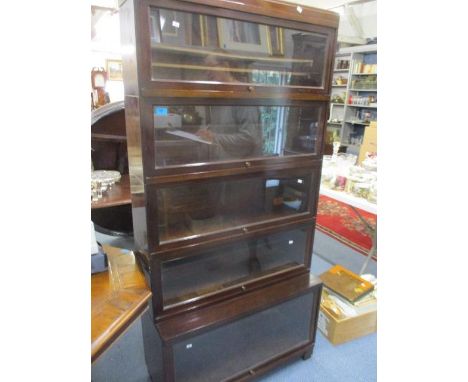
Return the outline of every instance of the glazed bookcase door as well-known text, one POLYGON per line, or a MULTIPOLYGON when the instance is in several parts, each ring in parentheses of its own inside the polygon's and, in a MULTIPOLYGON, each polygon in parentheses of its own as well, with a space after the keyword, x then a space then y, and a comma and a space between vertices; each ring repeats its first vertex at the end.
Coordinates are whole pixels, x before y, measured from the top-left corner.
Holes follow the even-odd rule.
POLYGON ((157 242, 151 243, 152 247, 180 247, 215 239, 272 227, 312 220, 315 214, 316 194, 320 179, 319 168, 312 169, 293 169, 286 171, 275 171, 209 179, 188 181, 180 183, 151 185, 146 188, 151 207, 149 218, 151 222, 149 229, 149 238, 158 238, 157 242))
POLYGON ((140 7, 140 34, 144 58, 148 61, 144 63, 144 88, 148 96, 153 91, 160 92, 164 88, 173 89, 176 96, 179 89, 208 90, 212 89, 225 90, 236 88, 236 91, 250 97, 257 92, 271 96, 280 96, 284 93, 328 94, 329 90, 329 69, 333 56, 335 30, 331 28, 264 16, 260 17, 240 12, 179 1, 154 0, 145 2, 147 6, 140 7))
POLYGON ((268 281, 269 278, 294 270, 307 270, 311 237, 314 224, 302 228, 242 239, 230 244, 218 246, 212 249, 205 249, 189 253, 177 251, 164 257, 160 262, 162 301, 165 310, 189 303, 197 302, 206 297, 210 297, 229 290, 233 292, 242 293, 249 289, 249 283, 261 280, 268 281))
POLYGON ((311 323, 313 319, 316 289, 305 294, 240 319, 204 333, 196 335, 173 345, 175 381, 213 382, 227 379, 234 376, 240 377, 244 373, 253 375, 255 367, 291 350, 309 344, 312 336, 311 329, 311 323))
POLYGON ((148 127, 152 131, 154 148, 154 168, 159 169, 190 165, 185 171, 191 171, 195 165, 200 166, 212 164, 245 161, 271 163, 271 159, 306 156, 317 158, 321 151, 322 135, 322 127, 325 121, 325 105, 318 103, 296 106, 241 105, 237 104, 225 105, 214 104, 205 99, 205 104, 162 104, 152 105, 152 125, 148 127))

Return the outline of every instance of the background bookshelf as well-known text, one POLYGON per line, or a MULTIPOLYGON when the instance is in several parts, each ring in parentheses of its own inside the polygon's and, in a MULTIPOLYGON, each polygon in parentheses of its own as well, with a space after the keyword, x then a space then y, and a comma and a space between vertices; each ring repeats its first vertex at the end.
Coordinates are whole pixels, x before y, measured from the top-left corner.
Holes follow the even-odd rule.
POLYGON ((341 144, 340 151, 359 155, 366 127, 372 122, 377 121, 377 45, 367 45, 341 49, 336 55, 334 68, 330 108, 327 129, 325 151, 326 155, 332 153, 333 142, 338 140, 341 144))

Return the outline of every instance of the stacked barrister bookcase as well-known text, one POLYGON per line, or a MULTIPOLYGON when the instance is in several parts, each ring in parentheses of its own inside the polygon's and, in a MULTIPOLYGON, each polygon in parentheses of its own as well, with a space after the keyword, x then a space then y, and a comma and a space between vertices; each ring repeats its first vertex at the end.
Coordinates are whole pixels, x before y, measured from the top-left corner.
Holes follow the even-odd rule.
POLYGON ((135 243, 153 291, 151 323, 155 336, 145 335, 146 362, 154 381, 195 381, 248 380, 295 357, 309 358, 313 351, 322 283, 310 275, 310 270, 323 149, 323 138, 330 95, 330 86, 339 17, 334 13, 273 0, 216 1, 212 0, 125 0, 120 5, 121 33, 124 76, 126 123, 135 243))

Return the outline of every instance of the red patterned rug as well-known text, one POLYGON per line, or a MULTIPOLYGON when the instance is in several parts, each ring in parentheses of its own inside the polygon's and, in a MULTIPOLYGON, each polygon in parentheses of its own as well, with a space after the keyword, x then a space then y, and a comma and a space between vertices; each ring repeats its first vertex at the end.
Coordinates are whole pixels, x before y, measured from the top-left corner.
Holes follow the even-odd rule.
MULTIPOLYGON (((367 256, 372 246, 371 237, 367 232, 363 223, 349 205, 323 195, 320 195, 319 199, 316 228, 335 239, 357 251, 367 256)), ((371 213, 357 209, 363 218, 374 228, 377 223, 377 216, 371 213)))

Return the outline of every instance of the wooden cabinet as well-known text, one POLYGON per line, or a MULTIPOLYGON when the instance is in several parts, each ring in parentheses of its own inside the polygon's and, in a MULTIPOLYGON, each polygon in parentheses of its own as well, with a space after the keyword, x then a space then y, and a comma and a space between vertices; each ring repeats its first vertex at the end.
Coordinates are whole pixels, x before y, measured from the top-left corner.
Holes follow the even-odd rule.
POLYGON ((154 377, 169 381, 204 380, 247 380, 293 356, 310 355, 314 340, 321 283, 309 277, 325 130, 338 22, 338 16, 330 12, 269 0, 247 0, 242 2, 202 0, 126 0, 120 7, 128 153, 135 243, 146 268, 153 292, 153 325, 157 327, 158 338, 147 346, 147 363, 154 377), (220 352, 226 342, 230 344, 223 357, 211 357, 220 352), (276 331, 285 337, 271 338, 268 333, 276 331))

